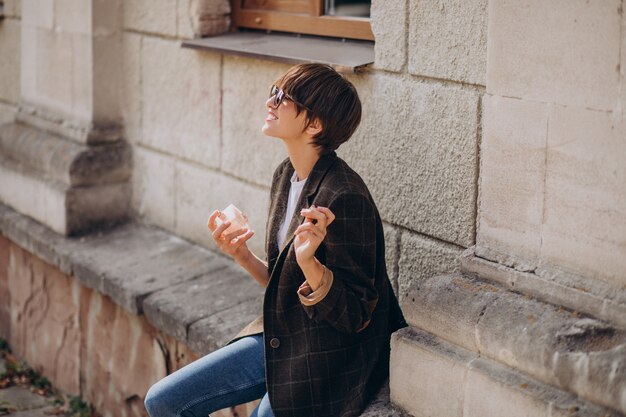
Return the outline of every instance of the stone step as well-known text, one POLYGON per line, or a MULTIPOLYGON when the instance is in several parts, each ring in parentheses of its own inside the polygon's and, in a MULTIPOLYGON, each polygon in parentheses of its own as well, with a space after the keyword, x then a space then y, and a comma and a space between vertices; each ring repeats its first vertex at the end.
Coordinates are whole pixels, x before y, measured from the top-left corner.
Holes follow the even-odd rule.
POLYGON ((498 363, 475 352, 469 351, 420 329, 409 327, 396 332, 392 338, 392 351, 390 389, 392 402, 412 416, 445 417, 615 417, 623 415, 616 411, 591 403, 572 394, 543 383, 516 370, 498 363))
MULTIPOLYGON (((497 362, 517 372, 524 373, 539 382, 582 397, 589 401, 626 413, 626 332, 605 322, 510 291, 505 288, 463 273, 454 273, 435 277, 414 284, 404 298, 402 307, 409 325, 427 332, 464 350, 470 358, 479 357, 497 362)), ((403 368, 398 364, 395 369, 403 368)), ((412 360, 406 357, 405 362, 412 360)))

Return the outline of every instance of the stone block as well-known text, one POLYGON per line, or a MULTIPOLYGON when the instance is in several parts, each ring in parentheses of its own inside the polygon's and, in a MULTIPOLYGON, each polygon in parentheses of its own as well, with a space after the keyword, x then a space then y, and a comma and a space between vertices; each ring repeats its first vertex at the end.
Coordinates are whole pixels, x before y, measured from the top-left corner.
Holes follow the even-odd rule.
MULTIPOLYGON (((123 17, 124 29, 129 29, 141 32, 146 32, 159 35, 176 36, 177 16, 176 2, 168 0, 132 0, 123 2, 123 17)), ((172 76, 177 73, 171 73, 172 76)))
POLYGON ((8 281, 10 290, 11 316, 11 328, 9 344, 17 355, 26 359, 30 366, 47 376, 56 387, 71 393, 78 394, 80 387, 78 358, 80 333, 78 315, 80 299, 78 295, 79 287, 76 281, 17 246, 9 244, 8 281))
MULTIPOLYGON (((74 71, 74 36, 68 33, 41 28, 30 28, 26 26, 22 30, 36 30, 35 43, 36 53, 35 57, 36 69, 36 83, 34 87, 34 97, 27 97, 33 100, 33 104, 45 106, 49 110, 68 116, 72 114, 73 87, 75 80, 79 86, 85 85, 79 80, 83 80, 86 74, 82 73, 75 74, 78 79, 66 76, 74 71)), ((88 63, 83 63, 82 68, 86 67, 88 63)), ((80 88, 83 93, 85 88, 80 88)))
POLYGON ((124 127, 125 137, 130 142, 137 142, 141 140, 142 128, 141 118, 142 114, 142 86, 141 51, 143 39, 142 35, 127 32, 122 35, 122 44, 123 78, 122 83, 123 87, 120 95, 121 101, 121 113, 124 127))
POLYGON ((65 234, 67 230, 67 214, 65 210, 65 198, 64 189, 56 187, 0 165, 0 201, 11 206, 12 208, 43 223, 54 230, 58 233, 65 234))
POLYGON ((22 0, 4 0, 4 6, 5 16, 8 17, 21 18, 22 12, 22 0))
POLYGON ((350 76, 358 90, 363 107, 364 116, 354 137, 340 148, 338 153, 362 176, 370 189, 384 220, 439 239, 467 247, 474 243, 477 164, 478 116, 478 94, 451 86, 419 81, 409 77, 401 77, 386 73, 374 73, 365 75, 350 76), (385 97, 385 105, 380 105, 380 97, 385 97))
MULTIPOLYGON (((0 338, 6 340, 10 340, 11 321, 9 275, 8 277, 9 251, 10 241, 4 236, 0 234, 0 338)), ((0 365, 0 375, 4 371, 0 365)))
POLYGON ((407 296, 409 286, 413 283, 422 281, 433 276, 438 275, 458 269, 458 258, 462 252, 462 249, 456 247, 421 235, 408 232, 401 233, 398 281, 399 290, 397 295, 401 301, 407 296))
POLYGON ((176 220, 175 233, 214 250, 218 251, 211 236, 207 225, 208 219, 213 210, 221 210, 232 203, 248 216, 250 228, 256 233, 247 243, 249 248, 263 260, 265 256, 265 239, 266 225, 269 208, 269 193, 268 189, 249 184, 232 177, 185 162, 177 162, 175 187, 177 191, 176 200, 176 220))
POLYGON ((387 273, 394 289, 394 292, 398 295, 399 288, 398 287, 398 281, 399 267, 398 267, 400 255, 400 237, 401 233, 400 230, 386 223, 383 223, 383 228, 385 239, 385 257, 387 273))
MULTIPOLYGON (((481 85, 485 85, 487 50, 487 0, 459 1, 442 0, 434 1, 410 0, 408 49, 409 49, 408 69, 411 74, 481 85)), ((393 25, 398 25, 397 20, 393 25)))
POLYGON ((11 123, 15 120, 15 116, 17 112, 17 105, 11 105, 3 103, 0 103, 0 125, 2 124, 11 123))
POLYGON ((113 232, 97 236, 91 236, 83 241, 80 252, 75 259, 73 269, 76 276, 82 283, 107 295, 131 313, 138 314, 142 313, 142 303, 148 294, 192 279, 207 272, 223 267, 223 261, 214 254, 158 229, 130 224, 117 228, 113 232))
POLYGON ((548 3, 540 0, 508 1, 509 0, 490 2, 489 47, 487 70, 487 91, 491 94, 609 111, 614 108, 618 98, 619 74, 618 70, 620 47, 620 0, 571 1, 563 0, 548 3))
POLYGON ((54 0, 21 0, 22 6, 22 22, 24 25, 35 26, 52 30, 54 29, 54 0))
POLYGON ((0 61, 0 74, 3 74, 0 78, 0 99, 5 102, 2 107, 6 106, 6 102, 18 104, 20 96, 20 64, 21 56, 20 52, 21 36, 21 25, 19 21, 9 19, 5 19, 0 26, 0 55, 2 58, 0 61))
POLYGON ((463 417, 463 405, 464 387, 469 365, 475 356, 442 341, 425 332, 408 327, 393 334, 391 344, 390 383, 391 398, 392 402, 414 416, 446 417, 463 417))
POLYGON ((221 169, 236 176, 257 184, 270 187, 274 170, 287 156, 283 141, 277 138, 266 136, 261 132, 267 113, 266 102, 268 98, 270 86, 291 65, 259 61, 254 59, 226 56, 224 60, 223 83, 223 133, 221 169))
POLYGON ((191 324, 188 331, 188 344, 195 351, 202 355, 209 353, 224 346, 232 339, 246 326, 262 314, 263 296, 257 298, 249 299, 244 302, 236 304, 191 324))
POLYGON ((496 248, 501 252, 514 253, 524 258, 536 259, 540 254, 544 201, 544 180, 546 173, 546 152, 548 121, 548 107, 544 104, 513 99, 484 95, 484 133, 481 148, 481 175, 478 223, 477 246, 496 248))
POLYGON ((149 296, 143 303, 146 316, 153 326, 182 341, 186 341, 189 327, 195 322, 238 304, 254 299, 259 300, 263 295, 262 289, 250 275, 237 265, 230 265, 225 261, 222 269, 216 269, 210 273, 178 285, 170 287, 149 296))
POLYGON ((113 303, 111 299, 87 288, 82 286, 80 311, 81 343, 80 359, 81 363, 81 390, 82 398, 93 405, 101 415, 110 417, 117 416, 138 417, 146 415, 142 400, 150 385, 166 375, 166 359, 154 331, 145 318, 128 313, 113 303))
POLYGON ((486 282, 472 278, 456 273, 428 278, 414 283, 408 290, 408 294, 403 297, 402 308, 405 318, 410 325, 424 330, 452 343, 474 352, 482 352, 477 344, 476 325, 484 314, 485 308, 493 303, 502 294, 503 290, 486 282))
MULTIPOLYGON (((178 42, 154 38, 144 38, 142 49, 142 143, 165 152, 212 167, 218 167, 220 159, 221 128, 220 119, 221 115, 220 104, 221 97, 220 70, 221 62, 220 55, 186 49, 181 49, 178 42)), ((152 8, 159 8, 156 3, 152 8)))
POLYGON ((626 121, 610 113, 568 107, 554 106, 550 114, 547 155, 547 174, 545 186, 545 214, 542 236, 542 258, 548 263, 589 278, 612 283, 617 288, 626 288, 626 246, 620 243, 626 234, 626 167, 622 156, 626 154, 626 121))
POLYGON ((467 376, 463 415, 465 417, 504 416, 517 417, 550 417, 549 404, 539 398, 541 387, 535 384, 530 380, 514 376, 501 369, 493 370, 486 366, 479 370, 473 365, 467 376))
POLYGON ((166 229, 173 230, 175 223, 175 215, 176 197, 178 191, 175 187, 175 159, 170 156, 144 148, 140 146, 135 146, 133 155, 134 159, 133 167, 134 171, 132 179, 133 185, 132 207, 135 213, 148 222, 157 224, 166 229))
POLYGON ((74 32, 87 34, 91 34, 92 30, 92 2, 88 2, 80 0, 54 0, 54 22, 56 30, 64 32, 74 32))
POLYGON ((374 0, 371 5, 371 19, 370 17, 371 28, 375 38, 375 59, 374 68, 395 72, 400 72, 404 68, 407 58, 407 4, 409 0, 399 0, 391 2, 380 0, 374 0))
POLYGON ((178 2, 178 36, 187 39, 218 35, 229 31, 231 7, 229 0, 183 0, 178 2))
MULTIPOLYGON (((107 127, 112 126, 117 127, 121 119, 121 104, 123 77, 119 73, 123 67, 122 46, 122 36, 119 32, 111 36, 91 36, 91 47, 92 51, 91 68, 85 72, 90 76, 86 77, 90 82, 91 91, 87 91, 87 97, 92 97, 93 104, 87 108, 92 109, 91 120, 97 125, 107 127)), ((73 95, 83 94, 76 87, 73 95)), ((73 112, 77 112, 76 105, 73 112)), ((78 103, 78 97, 74 100, 78 103)), ((112 30, 117 29, 114 25, 112 30)))

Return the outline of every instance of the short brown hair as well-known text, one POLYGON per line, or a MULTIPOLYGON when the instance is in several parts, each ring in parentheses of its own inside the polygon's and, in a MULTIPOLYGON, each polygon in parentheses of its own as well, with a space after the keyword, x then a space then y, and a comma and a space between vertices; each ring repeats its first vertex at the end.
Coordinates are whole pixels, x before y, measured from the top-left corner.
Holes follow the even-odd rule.
POLYGON ((322 155, 332 152, 349 139, 355 131, 361 121, 361 103, 356 89, 352 83, 346 79, 330 66, 324 64, 311 63, 297 65, 291 68, 274 83, 296 101, 312 111, 307 110, 296 103, 297 115, 306 110, 306 121, 305 126, 309 126, 316 117, 321 121, 322 130, 312 138, 314 145, 322 155))

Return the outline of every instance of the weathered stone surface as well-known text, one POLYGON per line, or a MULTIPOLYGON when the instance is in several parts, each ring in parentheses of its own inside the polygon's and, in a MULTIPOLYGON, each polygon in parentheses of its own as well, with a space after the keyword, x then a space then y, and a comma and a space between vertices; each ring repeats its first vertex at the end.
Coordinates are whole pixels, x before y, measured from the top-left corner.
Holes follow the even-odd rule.
POLYGON ((404 417, 407 415, 399 409, 393 407, 390 400, 389 382, 387 381, 381 388, 377 394, 366 407, 360 417, 404 417))
POLYGON ((0 166, 0 201, 9 205, 20 212, 41 222, 59 233, 65 234, 67 230, 67 222, 65 206, 65 191, 64 187, 51 183, 42 182, 35 178, 24 175, 16 171, 9 169, 3 162, 0 166))
POLYGON ((10 166, 26 174, 32 173, 33 175, 61 182, 67 185, 80 186, 117 183, 129 180, 131 173, 131 148, 123 142, 100 146, 86 146, 50 133, 33 128, 20 123, 12 123, 0 127, 0 152, 3 158, 9 159, 10 166))
POLYGON ((0 61, 0 74, 3 74, 0 78, 0 100, 11 103, 18 103, 20 96, 20 66, 21 56, 20 52, 21 34, 21 25, 19 21, 9 19, 5 19, 0 26, 0 55, 2 58, 0 61))
POLYGON ((15 119, 15 116, 17 112, 17 105, 11 105, 3 103, 0 103, 0 125, 8 123, 12 123, 15 119))
POLYGON ((193 164, 182 162, 176 162, 175 186, 176 192, 176 224, 175 233, 216 251, 218 250, 211 236, 207 225, 210 214, 215 210, 222 210, 230 204, 235 204, 248 218, 250 227, 256 233, 247 243, 248 247, 261 258, 265 259, 265 239, 266 225, 269 207, 269 190, 216 172, 193 164))
POLYGON ((210 271, 223 267, 223 261, 208 251, 158 229, 129 224, 121 227, 108 234, 87 238, 81 246, 81 251, 74 255, 74 273, 85 285, 103 292, 129 311, 136 314, 141 313, 143 300, 148 294, 194 278, 210 271))
POLYGON ((540 251, 544 201, 544 179, 546 175, 546 150, 548 122, 548 107, 540 103, 484 95, 484 132, 481 150, 481 175, 477 245, 498 249, 502 252, 513 253, 525 258, 538 258, 540 251))
POLYGON ((407 291, 410 285, 415 282, 419 282, 430 277, 454 270, 458 268, 458 257, 463 250, 452 245, 419 235, 406 232, 402 232, 400 243, 400 257, 398 263, 399 270, 398 275, 398 295, 400 300, 404 300, 407 295, 407 291))
POLYGON ((626 155, 626 121, 610 113, 570 107, 553 106, 550 115, 547 147, 544 222, 542 230, 541 254, 545 262, 591 279, 609 282, 618 288, 626 288, 626 246, 621 243, 626 233, 626 169, 622 155, 626 155))
POLYGON ((122 36, 121 57, 122 55, 122 85, 123 87, 120 93, 120 111, 124 127, 124 135, 127 140, 131 142, 137 142, 141 140, 142 130, 142 67, 141 67, 143 36, 135 33, 125 32, 122 36))
POLYGON ((53 29, 54 15, 54 0, 22 0, 22 9, 23 13, 22 20, 22 24, 42 27, 50 29, 53 29))
POLYGON ((414 415, 445 416, 466 416, 475 417, 509 415, 517 417, 552 416, 564 417, 570 415, 601 417, 601 416, 618 417, 620 413, 593 404, 573 395, 537 381, 521 373, 486 358, 479 357, 463 349, 415 328, 407 328, 392 335, 391 383, 391 400, 414 415), (405 381, 417 379, 417 383, 409 384, 405 381))
POLYGON ((79 354, 79 333, 78 312, 80 300, 78 283, 54 267, 47 264, 16 245, 9 244, 8 282, 10 290, 11 316, 11 327, 9 344, 17 355, 26 359, 30 366, 44 374, 58 387, 69 392, 78 393, 80 385, 78 364, 75 359, 79 354))
POLYGON ((57 30, 69 32, 90 33, 91 29, 92 21, 85 18, 91 15, 91 2, 87 2, 78 0, 54 0, 54 17, 57 30))
POLYGON ((626 391, 626 332, 594 319, 578 317, 577 313, 558 308, 461 274, 454 274, 449 276, 435 277, 413 285, 401 305, 409 323, 463 348, 529 375, 537 381, 554 386, 605 406, 624 411, 622 397, 626 391))
POLYGON ((175 186, 175 158, 167 155, 144 148, 140 146, 135 146, 133 154, 134 161, 133 166, 134 173, 132 178, 133 184, 132 206, 135 213, 145 221, 159 225, 167 230, 174 230, 175 224, 175 212, 177 193, 175 186))
POLYGON ((50 404, 45 397, 37 395, 22 387, 13 386, 8 388, 0 390, 0 404, 9 405, 20 411, 40 408, 50 404))
POLYGON ((165 376, 166 361, 155 332, 145 318, 130 314, 111 301, 111 299, 85 287, 81 287, 80 325, 81 337, 80 341, 81 393, 84 400, 92 404, 103 417, 135 417, 145 416, 145 410, 143 406, 143 398, 151 384, 165 376))
MULTIPOLYGON (((0 234, 0 339, 9 340, 10 336, 11 311, 10 308, 10 292, 8 275, 9 255, 9 251, 10 241, 5 237, 0 234)), ((0 366, 0 374, 3 372, 0 366)))
POLYGON ((177 2, 173 2, 168 0, 134 0, 123 2, 123 16, 124 28, 144 32, 163 35, 176 36, 176 27, 177 13, 176 6, 177 2))
POLYGON ((620 0, 573 1, 563 0, 547 3, 540 0, 504 1, 490 2, 489 47, 487 70, 487 90, 491 94, 605 110, 613 109, 618 98, 618 76, 620 29, 620 0))
MULTIPOLYGON (((221 63, 220 55, 180 48, 179 42, 154 38, 144 37, 142 42, 142 143, 185 159, 191 160, 210 167, 219 167, 221 139, 220 116, 221 83, 220 85, 221 63)), ((146 2, 144 6, 158 10, 158 5, 146 2)))
POLYGON ((446 343, 425 332, 412 328, 406 328, 393 334, 391 343, 392 355, 390 369, 390 378, 391 400, 400 407, 412 415, 425 415, 433 417, 461 417, 463 410, 463 398, 466 372, 470 363, 476 356, 446 343))
POLYGON ((626 328, 626 293, 607 283, 589 280, 584 277, 568 274, 539 266, 534 272, 525 272, 516 270, 513 265, 520 263, 516 261, 512 263, 503 262, 491 253, 484 259, 478 252, 478 248, 470 248, 462 254, 460 258, 461 270, 466 273, 475 274, 482 278, 499 283, 510 290, 527 294, 551 304, 558 305, 592 315, 598 318, 614 324, 619 327, 626 328), (486 260, 495 258, 495 261, 486 260))
POLYGON ((375 45, 375 68, 395 72, 399 72, 404 68, 407 58, 407 6, 408 0, 401 0, 392 2, 380 0, 374 0, 371 5, 371 16, 370 20, 372 31, 376 40, 375 45))
POLYGON ((188 38, 212 36, 227 32, 231 21, 230 17, 231 9, 230 2, 226 0, 183 0, 178 2, 178 36, 188 38))
POLYGON ((408 290, 409 294, 403 297, 402 307, 406 320, 410 325, 427 331, 436 335, 441 338, 472 351, 479 352, 476 337, 476 325, 484 313, 484 309, 503 293, 502 289, 488 283, 462 276, 459 272, 454 274, 435 276, 414 283, 408 290))
MULTIPOLYGON (((451 1, 447 0, 432 1, 410 0, 409 27, 409 72, 412 74, 476 84, 485 85, 487 50, 487 0, 464 1, 460 0, 451 1)), ((394 21, 391 26, 399 26, 399 22, 394 21)))
POLYGON ((224 56, 224 66, 223 117, 223 143, 221 165, 222 170, 253 183, 269 187, 276 167, 288 156, 282 140, 274 137, 265 136, 261 131, 267 114, 267 101, 270 87, 279 76, 291 66, 288 65, 232 56, 224 56))
POLYGON ((395 292, 397 296, 399 290, 398 285, 398 278, 399 270, 398 266, 400 255, 400 238, 401 234, 400 230, 386 223, 383 223, 383 228, 385 239, 385 256, 387 272, 395 292))
POLYGON ((20 18, 21 16, 21 0, 5 0, 4 3, 5 16, 7 17, 20 18))
POLYGON ((224 346, 229 341, 233 338, 247 325, 262 314, 263 297, 260 296, 240 303, 193 323, 188 330, 188 344, 195 351, 202 355, 209 353, 224 346))
POLYGON ((472 91, 383 73, 372 73, 365 76, 350 76, 359 92, 365 116, 354 137, 340 148, 338 153, 362 176, 370 188, 384 220, 430 236, 467 247, 474 243, 477 155, 477 126, 478 94, 472 91), (387 97, 382 106, 379 97, 387 97))
POLYGON ((236 265, 229 266, 225 260, 223 269, 217 269, 196 279, 166 289, 155 293, 148 297, 144 303, 144 312, 152 325, 182 341, 187 340, 187 330, 192 323, 238 304, 251 299, 261 299, 263 290, 249 274, 236 265))

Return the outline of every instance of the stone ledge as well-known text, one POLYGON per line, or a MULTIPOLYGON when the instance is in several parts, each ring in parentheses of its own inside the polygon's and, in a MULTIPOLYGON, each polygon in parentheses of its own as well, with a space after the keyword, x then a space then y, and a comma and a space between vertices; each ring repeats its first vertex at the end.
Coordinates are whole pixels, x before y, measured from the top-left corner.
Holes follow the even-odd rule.
POLYGON ((410 288, 407 298, 403 299, 403 311, 408 322, 413 326, 422 329, 478 355, 486 357, 529 375, 538 381, 578 395, 592 402, 626 413, 626 331, 589 317, 583 317, 578 313, 551 305, 462 273, 434 277, 417 283, 410 288))
MULTIPOLYGON (((150 313, 145 316, 154 327, 181 341, 187 341, 186 329, 194 322, 209 318, 216 312, 215 308, 222 308, 229 303, 234 306, 244 304, 253 297, 256 284, 250 279, 248 284, 244 283, 242 274, 224 258, 155 227, 134 223, 127 223, 114 229, 79 238, 67 238, 56 233, 47 227, 0 204, 0 234, 67 274, 75 277, 84 285, 109 296, 114 302, 133 314, 143 314, 145 304, 150 313), (193 286, 199 283, 206 285, 212 281, 220 282, 215 291, 205 298, 196 293, 191 301, 179 302, 167 297, 169 291, 180 295, 186 291, 193 291, 193 286), (231 279, 237 286, 228 285, 223 281, 231 279)), ((201 332, 196 338, 195 347, 204 352, 210 351, 222 345, 225 338, 206 332, 201 332)), ((240 326, 229 337, 234 336, 245 324, 237 317, 228 317, 218 323, 229 328, 240 326)), ((260 303, 256 313, 260 314, 260 303)))
POLYGON ((582 311, 626 329, 626 290, 622 288, 616 288, 609 284, 576 276, 541 265, 531 265, 523 260, 515 259, 509 255, 505 258, 491 250, 478 247, 469 247, 460 257, 461 270, 474 274, 498 283, 513 291, 522 292, 552 304, 564 306, 573 310, 582 311), (497 263, 487 259, 499 259, 497 263))
POLYGON ((622 414, 586 401, 576 396, 538 381, 520 372, 457 346, 423 330, 410 327, 396 332, 392 337, 392 357, 405 357, 410 356, 411 360, 396 364, 392 361, 392 376, 390 384, 393 391, 392 400, 409 411, 414 416, 428 415, 434 417, 448 417, 453 415, 467 417, 502 416, 569 417, 618 417, 622 414), (425 371, 434 371, 428 375, 424 374, 425 379, 415 384, 406 384, 406 376, 417 375, 425 371))

